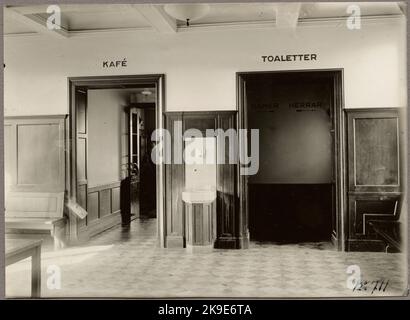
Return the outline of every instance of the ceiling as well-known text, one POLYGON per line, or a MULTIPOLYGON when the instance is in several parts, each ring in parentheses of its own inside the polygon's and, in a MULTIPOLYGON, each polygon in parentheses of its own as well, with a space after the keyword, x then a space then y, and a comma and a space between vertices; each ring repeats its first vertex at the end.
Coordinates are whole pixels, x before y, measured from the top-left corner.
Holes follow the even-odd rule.
POLYGON ((397 17, 404 16, 405 9, 404 4, 397 2, 385 2, 323 3, 266 3, 210 4, 209 12, 198 20, 192 21, 188 27, 185 21, 179 21, 167 14, 162 4, 115 4, 111 5, 103 4, 79 4, 59 5, 61 12, 61 29, 49 31, 46 26, 46 21, 50 14, 47 13, 47 5, 15 6, 7 6, 4 11, 4 35, 11 35, 50 33, 64 37, 99 32, 133 31, 144 30, 154 30, 165 33, 173 33, 183 31, 199 30, 207 28, 238 26, 249 27, 254 26, 269 25, 278 27, 280 21, 285 21, 285 25, 296 27, 307 22, 318 21, 329 21, 347 18, 350 14, 346 11, 349 5, 354 4, 360 7, 362 19, 378 17, 397 17))

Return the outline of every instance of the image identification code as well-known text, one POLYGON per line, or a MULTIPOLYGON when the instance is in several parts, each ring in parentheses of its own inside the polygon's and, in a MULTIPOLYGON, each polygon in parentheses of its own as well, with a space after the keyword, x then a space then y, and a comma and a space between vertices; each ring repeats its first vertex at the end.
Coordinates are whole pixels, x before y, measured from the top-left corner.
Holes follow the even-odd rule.
POLYGON ((252 312, 250 306, 246 304, 237 304, 233 305, 225 304, 205 304, 200 307, 202 308, 195 308, 191 306, 173 306, 166 304, 163 306, 159 307, 158 312, 159 315, 183 315, 188 318, 195 313, 199 313, 203 315, 252 315, 252 312))

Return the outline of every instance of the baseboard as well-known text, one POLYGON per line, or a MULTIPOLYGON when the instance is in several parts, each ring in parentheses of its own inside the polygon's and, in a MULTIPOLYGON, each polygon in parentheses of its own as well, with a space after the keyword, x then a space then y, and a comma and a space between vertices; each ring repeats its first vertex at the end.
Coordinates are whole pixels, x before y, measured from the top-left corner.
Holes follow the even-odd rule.
POLYGON ((347 243, 347 251, 369 252, 384 252, 386 246, 384 242, 380 240, 354 239, 356 240, 348 240, 347 243))
POLYGON ((167 235, 165 241, 165 247, 168 248, 184 248, 184 240, 183 236, 179 235, 167 235))
POLYGON ((121 224, 121 216, 120 211, 106 216, 97 220, 91 222, 85 227, 80 229, 78 233, 77 239, 69 241, 69 245, 75 245, 83 243, 87 241, 92 237, 117 225, 121 224))
POLYGON ((225 237, 218 237, 216 241, 215 242, 214 248, 221 249, 245 249, 249 248, 249 238, 247 237, 229 237, 223 236, 225 237))
POLYGON ((49 235, 51 236, 50 230, 46 230, 30 229, 24 229, 12 228, 6 227, 5 230, 5 234, 36 234, 45 235, 49 235))

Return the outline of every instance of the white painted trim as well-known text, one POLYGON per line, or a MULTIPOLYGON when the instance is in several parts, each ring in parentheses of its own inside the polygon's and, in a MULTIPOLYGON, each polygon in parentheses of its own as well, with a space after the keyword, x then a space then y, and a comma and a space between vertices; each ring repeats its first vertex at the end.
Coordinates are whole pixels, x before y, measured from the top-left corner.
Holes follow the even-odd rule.
MULTIPOLYGON (((192 24, 188 27, 182 25, 177 27, 177 32, 221 31, 228 30, 258 29, 267 28, 275 29, 276 22, 274 20, 270 21, 261 21, 239 22, 218 23, 210 24, 192 24)), ((100 29, 90 30, 67 31, 69 37, 103 35, 121 33, 126 32, 130 33, 137 32, 152 32, 156 30, 152 27, 137 27, 133 28, 100 29)), ((299 19, 298 26, 297 28, 304 27, 340 27, 345 25, 346 21, 346 17, 338 17, 334 18, 307 18, 299 19)), ((383 23, 405 22, 405 16, 401 15, 385 15, 383 16, 366 16, 362 17, 362 25, 371 25, 383 23)), ((44 35, 40 32, 29 32, 27 33, 16 33, 4 34, 4 38, 21 37, 44 35)))
POLYGON ((65 38, 69 37, 69 31, 62 26, 58 29, 51 30, 47 28, 46 24, 46 20, 41 16, 37 14, 31 15, 26 15, 22 14, 13 8, 8 7, 4 7, 4 14, 7 14, 10 18, 23 24, 33 29, 37 32, 44 34, 48 34, 59 37, 65 38))
MULTIPOLYGON (((225 30, 234 29, 245 29, 271 28, 275 28, 276 24, 275 19, 270 21, 260 21, 238 22, 219 23, 211 24, 192 24, 188 27, 182 25, 178 27, 178 32, 209 31, 225 30)), ((333 18, 305 18, 299 19, 297 27, 334 27, 346 25, 346 21, 347 17, 337 17, 333 18)), ((405 17, 402 15, 385 15, 383 16, 366 16, 362 17, 362 24, 368 25, 372 24, 387 23, 400 20, 405 21, 405 17)))
POLYGON ((150 4, 145 5, 132 5, 132 7, 141 14, 154 29, 161 33, 177 33, 177 24, 175 19, 166 14, 162 7, 150 4))

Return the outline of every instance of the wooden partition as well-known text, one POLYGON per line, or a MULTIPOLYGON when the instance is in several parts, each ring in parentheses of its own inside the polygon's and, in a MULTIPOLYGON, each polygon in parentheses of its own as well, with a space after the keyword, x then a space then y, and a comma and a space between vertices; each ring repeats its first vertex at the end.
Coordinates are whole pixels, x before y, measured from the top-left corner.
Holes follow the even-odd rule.
POLYGON ((86 239, 108 228, 121 222, 120 207, 120 181, 114 181, 110 183, 91 187, 89 185, 89 173, 91 164, 89 158, 89 137, 90 133, 88 96, 86 90, 76 90, 76 104, 77 108, 76 119, 77 159, 76 163, 77 175, 77 203, 88 212, 87 216, 83 219, 76 217, 78 226, 78 232, 80 240, 86 239))
POLYGON ((120 207, 120 182, 113 182, 113 183, 90 188, 87 189, 87 210, 88 214, 86 218, 82 220, 82 228, 84 228, 88 234, 88 236, 92 236, 104 230, 109 226, 117 224, 121 222, 120 207))
MULTIPOLYGON (((236 129, 236 112, 215 112, 170 112, 166 113, 166 128, 171 134, 171 151, 172 163, 165 166, 166 193, 166 224, 165 231, 166 247, 182 247, 186 244, 183 209, 182 194, 185 184, 185 170, 184 164, 176 164, 174 160, 176 156, 183 156, 183 154, 177 155, 176 150, 183 152, 183 138, 175 136, 177 126, 181 126, 182 133, 189 129, 198 129, 205 137, 206 129, 221 129, 225 131, 229 129, 236 129)), ((238 218, 238 196, 236 184, 236 164, 229 164, 228 158, 229 156, 229 143, 227 138, 225 144, 218 142, 217 149, 224 145, 226 159, 225 164, 217 164, 217 195, 216 204, 217 226, 216 232, 217 236, 215 246, 223 248, 237 248, 241 247, 238 218)))
POLYGON ((348 149, 348 230, 348 250, 373 251, 379 251, 384 249, 384 245, 368 227, 367 221, 370 216, 372 220, 383 219, 388 215, 394 215, 396 202, 402 198, 403 183, 401 145, 401 130, 399 109, 391 109, 347 109, 348 149))
POLYGON ((50 116, 44 116, 4 117, 4 144, 5 166, 5 187, 6 191, 25 192, 64 192, 65 188, 65 115, 50 116))

